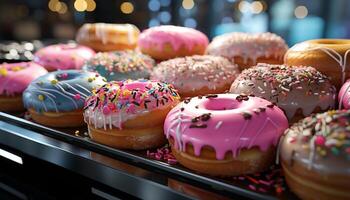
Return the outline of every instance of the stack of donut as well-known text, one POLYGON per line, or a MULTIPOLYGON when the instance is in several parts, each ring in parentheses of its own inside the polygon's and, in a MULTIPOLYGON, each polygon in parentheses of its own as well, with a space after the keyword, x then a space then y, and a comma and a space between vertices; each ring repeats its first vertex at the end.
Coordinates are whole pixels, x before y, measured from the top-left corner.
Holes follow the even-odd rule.
POLYGON ((206 35, 195 29, 170 25, 153 27, 140 32, 136 26, 129 24, 111 24, 97 23, 83 25, 78 31, 76 39, 79 44, 57 44, 40 49, 35 55, 34 62, 9 64, 0 64, 0 111, 12 112, 27 110, 35 122, 52 127, 70 127, 87 126, 90 138, 96 142, 120 149, 141 150, 160 147, 169 142, 173 154, 180 164, 196 172, 214 176, 233 176, 264 171, 273 165, 275 158, 280 161, 289 186, 301 199, 350 199, 347 187, 350 183, 350 123, 350 76, 349 59, 350 40, 323 39, 302 42, 289 49, 282 38, 272 33, 231 33, 216 37, 210 44, 206 35))

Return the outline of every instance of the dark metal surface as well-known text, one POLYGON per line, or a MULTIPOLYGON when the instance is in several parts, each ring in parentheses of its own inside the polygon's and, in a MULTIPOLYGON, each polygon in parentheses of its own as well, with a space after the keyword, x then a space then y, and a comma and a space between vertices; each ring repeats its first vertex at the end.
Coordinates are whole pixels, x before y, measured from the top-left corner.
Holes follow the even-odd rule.
POLYGON ((112 188, 116 189, 136 197, 144 199, 190 199, 193 197, 183 194, 187 192, 174 190, 168 186, 168 179, 172 179, 195 186, 200 190, 207 192, 214 193, 236 199, 276 199, 278 198, 270 194, 263 194, 239 187, 224 181, 203 176, 193 173, 181 167, 175 167, 159 161, 149 159, 135 152, 130 152, 113 149, 93 142, 89 140, 45 127, 4 113, 0 113, 0 147, 6 147, 17 150, 31 156, 64 168, 112 188))

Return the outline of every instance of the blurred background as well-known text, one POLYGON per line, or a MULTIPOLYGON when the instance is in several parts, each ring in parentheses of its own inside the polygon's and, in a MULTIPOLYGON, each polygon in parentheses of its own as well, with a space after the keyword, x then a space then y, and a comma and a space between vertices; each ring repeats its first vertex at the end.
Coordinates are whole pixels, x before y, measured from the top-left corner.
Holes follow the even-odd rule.
POLYGON ((196 28, 207 34, 210 38, 228 32, 236 31, 251 32, 263 32, 267 31, 274 32, 280 35, 291 45, 304 40, 315 38, 350 38, 350 0, 0 0, 0 40, 15 40, 19 41, 41 39, 74 39, 76 30, 84 23, 91 22, 130 23, 137 25, 142 30, 146 28, 163 24, 171 24, 196 28))

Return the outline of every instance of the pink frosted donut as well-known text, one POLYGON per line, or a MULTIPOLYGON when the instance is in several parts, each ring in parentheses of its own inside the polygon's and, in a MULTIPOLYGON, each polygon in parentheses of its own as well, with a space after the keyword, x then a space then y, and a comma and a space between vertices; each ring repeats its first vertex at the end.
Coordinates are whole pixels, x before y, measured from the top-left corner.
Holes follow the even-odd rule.
POLYGON ((197 54, 200 55, 204 54, 206 48, 209 42, 207 36, 201 32, 197 30, 190 28, 177 26, 167 25, 149 28, 143 31, 140 35, 138 42, 139 47, 142 52, 149 55, 155 59, 160 60, 165 60, 177 57, 189 56, 197 54))
POLYGON ((23 110, 22 97, 22 93, 32 81, 42 75, 46 74, 47 70, 41 66, 32 62, 23 62, 19 63, 15 63, 9 64, 5 63, 0 65, 0 111, 18 111, 23 110))
POLYGON ((180 163, 189 168, 202 173, 213 175, 228 176, 241 174, 252 173, 264 170, 270 166, 274 159, 275 147, 284 130, 288 128, 288 121, 282 110, 270 102, 261 98, 243 95, 231 94, 218 94, 201 97, 197 97, 183 101, 170 111, 165 121, 164 132, 171 145, 174 155, 180 163))
POLYGON ((346 81, 341 88, 338 95, 339 105, 339 109, 350 109, 350 79, 346 81))
POLYGON ((288 48, 284 40, 279 36, 275 34, 267 32, 268 33, 248 33, 235 32, 216 36, 208 46, 206 52, 210 55, 222 56, 230 60, 239 66, 241 70, 248 68, 257 64, 258 63, 281 64, 283 63, 283 57, 288 48))
POLYGON ((54 44, 56 45, 51 45, 43 48, 39 50, 35 53, 34 61, 39 64, 43 66, 50 71, 60 70, 75 69, 81 69, 85 62, 95 55, 95 52, 91 49, 85 46, 73 44, 54 44))

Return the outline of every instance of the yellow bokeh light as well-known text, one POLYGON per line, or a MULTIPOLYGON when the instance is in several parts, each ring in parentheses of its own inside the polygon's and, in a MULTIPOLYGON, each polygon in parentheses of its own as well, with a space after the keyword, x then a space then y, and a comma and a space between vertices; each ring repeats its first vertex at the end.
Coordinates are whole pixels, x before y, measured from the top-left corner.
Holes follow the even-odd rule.
POLYGON ((120 7, 120 10, 125 14, 130 14, 134 11, 134 7, 132 3, 130 2, 123 2, 120 7))
POLYGON ((79 12, 84 12, 87 8, 87 2, 84 0, 75 0, 74 4, 74 8, 79 12))
POLYGON ((294 13, 295 17, 299 19, 301 19, 305 18, 308 14, 308 9, 304 6, 299 6, 295 8, 294 13))
POLYGON ((95 10, 96 8, 96 4, 94 0, 85 0, 87 4, 87 6, 86 11, 91 12, 95 10))
POLYGON ((61 3, 60 10, 59 8, 58 13, 63 14, 65 14, 67 12, 68 8, 66 4, 67 3, 61 2, 60 5, 61 3))
POLYGON ((246 1, 242 1, 238 4, 238 8, 240 12, 245 13, 249 12, 250 7, 250 3, 246 1))
POLYGON ((50 0, 48 4, 48 6, 51 11, 55 12, 59 10, 61 5, 61 4, 62 3, 57 0, 50 0))
POLYGON ((189 10, 193 8, 195 4, 194 1, 195 0, 183 0, 182 3, 182 7, 185 9, 189 10))
POLYGON ((263 8, 263 4, 259 1, 255 1, 251 3, 251 9, 252 13, 257 14, 261 13, 262 12, 264 7, 263 8))

